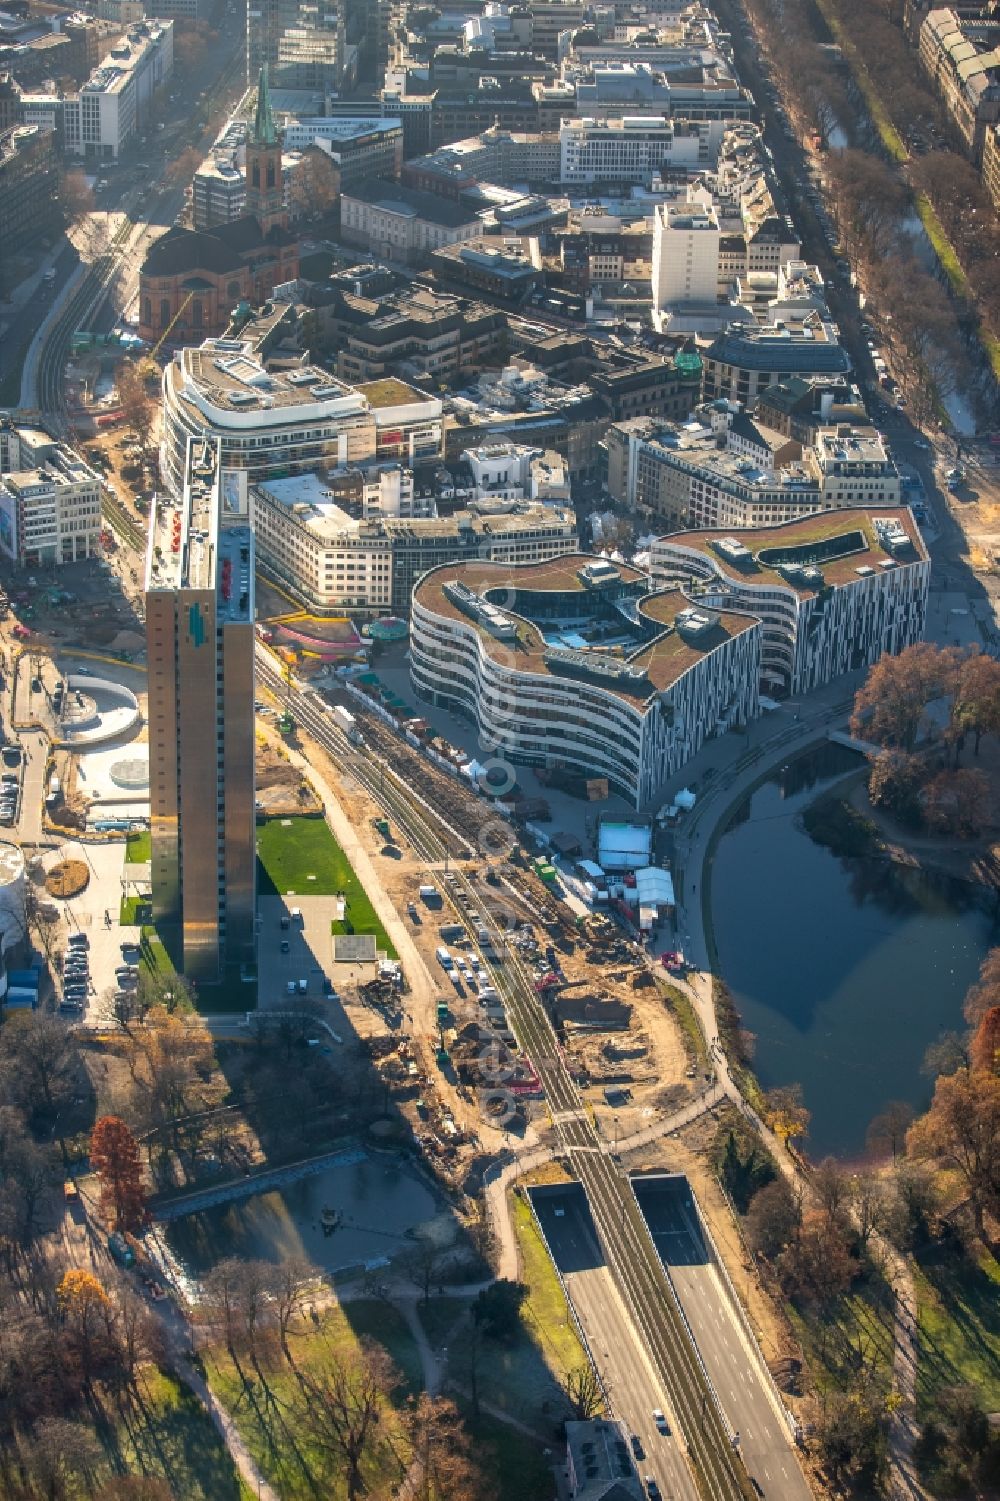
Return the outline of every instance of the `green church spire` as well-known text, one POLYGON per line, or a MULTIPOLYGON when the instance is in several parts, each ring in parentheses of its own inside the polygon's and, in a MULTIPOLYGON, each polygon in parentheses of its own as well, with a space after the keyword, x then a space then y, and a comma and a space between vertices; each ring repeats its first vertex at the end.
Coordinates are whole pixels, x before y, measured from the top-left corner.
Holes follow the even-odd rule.
POLYGON ((279 141, 271 104, 266 62, 260 71, 252 136, 253 143, 265 146, 275 146, 279 141))

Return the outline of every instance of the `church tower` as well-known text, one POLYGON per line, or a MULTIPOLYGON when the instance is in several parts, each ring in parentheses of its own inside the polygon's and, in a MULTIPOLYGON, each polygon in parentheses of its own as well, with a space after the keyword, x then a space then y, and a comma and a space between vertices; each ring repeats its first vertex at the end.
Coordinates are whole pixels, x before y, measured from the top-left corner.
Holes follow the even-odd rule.
POLYGON ((246 214, 256 217, 265 236, 275 226, 287 228, 288 218, 283 199, 283 183, 281 161, 282 149, 271 106, 266 62, 260 72, 254 121, 246 142, 246 214))

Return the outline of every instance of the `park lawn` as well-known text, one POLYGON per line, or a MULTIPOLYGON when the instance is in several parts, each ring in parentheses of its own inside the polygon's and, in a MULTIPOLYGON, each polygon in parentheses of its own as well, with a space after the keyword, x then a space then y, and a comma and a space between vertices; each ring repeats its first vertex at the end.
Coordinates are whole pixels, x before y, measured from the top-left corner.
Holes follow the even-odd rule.
POLYGON ((443 1346, 470 1305, 470 1300, 448 1296, 436 1297, 432 1296, 426 1303, 421 1299, 417 1305, 417 1313, 432 1348, 436 1350, 443 1346))
POLYGON ((172 1494, 188 1501, 244 1501, 247 1492, 214 1425, 193 1393, 172 1375, 147 1368, 139 1378, 145 1411, 136 1414, 131 1422, 122 1421, 114 1432, 115 1466, 128 1474, 161 1477, 168 1483, 172 1494))
POLYGON ((378 1439, 363 1473, 369 1489, 393 1494, 406 1464, 406 1439, 398 1412, 408 1396, 411 1376, 420 1369, 419 1358, 402 1318, 392 1307, 380 1303, 373 1309, 363 1300, 349 1305, 350 1319, 338 1304, 323 1309, 317 1325, 300 1323, 289 1337, 295 1368, 291 1368, 277 1349, 261 1362, 268 1390, 246 1360, 243 1372, 253 1381, 249 1390, 222 1344, 215 1345, 204 1352, 205 1371, 210 1386, 230 1414, 261 1471, 285 1501, 343 1501, 346 1496, 344 1465, 328 1449, 312 1440, 301 1418, 289 1415, 289 1404, 299 1396, 296 1371, 318 1373, 326 1362, 348 1366, 357 1356, 360 1335, 369 1334, 386 1348, 404 1375, 378 1431, 378 1439))
POLYGON ((260 895, 335 895, 342 892, 349 895, 351 887, 357 885, 357 878, 346 856, 323 818, 292 817, 287 819, 271 819, 257 828, 257 850, 260 869, 258 887, 260 895))
POLYGON ((975 1385, 988 1412, 1000 1409, 1000 1265, 985 1251, 978 1259, 971 1255, 919 1264, 914 1274, 918 1308, 918 1417, 926 1416, 940 1390, 950 1385, 975 1385))
MULTIPOLYGON (((486 1340, 479 1345, 478 1368, 480 1398, 499 1411, 536 1429, 554 1425, 569 1412, 563 1386, 567 1373, 588 1363, 577 1333, 559 1279, 535 1225, 528 1203, 520 1195, 513 1198, 514 1221, 521 1254, 521 1279, 530 1289, 521 1311, 522 1333, 510 1344, 486 1340)), ((469 1393, 473 1354, 471 1320, 465 1320, 452 1332, 448 1348, 448 1373, 456 1391, 469 1393)))
MULTIPOLYGON (((460 1399, 458 1403, 473 1441, 473 1453, 485 1473, 495 1481, 499 1494, 499 1501, 554 1501, 556 1489, 551 1460, 545 1458, 542 1445, 516 1429, 485 1412, 474 1418, 465 1409, 465 1405, 460 1399)), ((559 1446, 552 1444, 553 1452, 559 1446)))
POLYGON ((324 820, 296 817, 288 819, 272 819, 257 828, 258 890, 261 895, 303 896, 344 894, 346 903, 346 919, 332 923, 332 933, 375 934, 378 949, 395 958, 396 953, 370 900, 347 857, 324 820))
POLYGON ((345 1300, 341 1306, 345 1317, 356 1338, 372 1339, 386 1350, 403 1376, 408 1394, 418 1394, 423 1388, 423 1374, 420 1355, 406 1320, 389 1302, 375 1298, 345 1300))
POLYGON ((129 833, 126 838, 125 859, 126 863, 149 863, 151 859, 151 835, 149 831, 135 831, 129 833))
POLYGON ((825 1311, 801 1306, 789 1300, 785 1306, 808 1363, 817 1388, 822 1391, 847 1389, 856 1375, 858 1350, 888 1377, 892 1374, 893 1330, 891 1291, 882 1280, 874 1277, 858 1285, 825 1311))

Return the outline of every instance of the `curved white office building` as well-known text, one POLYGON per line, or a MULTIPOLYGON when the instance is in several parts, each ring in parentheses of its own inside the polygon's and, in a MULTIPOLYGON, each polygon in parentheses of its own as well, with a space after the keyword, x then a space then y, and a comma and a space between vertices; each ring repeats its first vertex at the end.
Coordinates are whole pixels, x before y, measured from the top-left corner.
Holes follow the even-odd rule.
POLYGON ((762 625, 761 666, 765 692, 794 695, 814 691, 838 676, 873 665, 884 653, 897 653, 922 638, 925 628, 931 561, 909 507, 846 507, 762 529, 678 532, 656 540, 651 550, 651 570, 657 582, 684 587, 710 607, 747 611, 759 617, 762 625))
POLYGON ((459 713, 476 723, 485 741, 512 762, 560 768, 588 778, 603 778, 638 808, 649 802, 709 737, 751 719, 758 711, 761 625, 752 616, 696 606, 676 588, 651 592, 648 578, 638 570, 578 553, 535 564, 515 566, 473 562, 442 565, 424 576, 413 591, 411 619, 411 676, 416 695, 459 713))
POLYGON ((188 439, 206 437, 220 441, 222 470, 246 470, 249 483, 379 461, 400 463, 408 467, 439 458, 442 448, 442 402, 390 377, 353 387, 313 365, 267 371, 249 341, 220 338, 182 349, 165 368, 162 381, 163 413, 160 467, 173 494, 182 494, 188 439))

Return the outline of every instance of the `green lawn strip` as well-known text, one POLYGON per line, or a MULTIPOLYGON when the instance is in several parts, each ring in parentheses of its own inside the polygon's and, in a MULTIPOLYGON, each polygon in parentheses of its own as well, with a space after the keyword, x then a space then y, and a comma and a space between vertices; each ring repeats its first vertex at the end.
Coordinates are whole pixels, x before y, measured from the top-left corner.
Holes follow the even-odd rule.
POLYGON ((914 1274, 918 1308, 918 1417, 925 1417, 943 1387, 968 1384, 977 1388, 987 1411, 1000 1410, 1000 1265, 985 1252, 978 1260, 970 1256, 920 1265, 914 1274))
POLYGON ((827 0, 817 0, 817 5, 836 42, 849 60, 851 68, 870 115, 885 148, 897 164, 903 163, 909 158, 904 142, 891 122, 874 83, 852 40, 840 22, 827 0))
POLYGON ((914 200, 916 209, 925 230, 946 275, 952 290, 955 294, 964 297, 971 295, 968 281, 961 266, 956 252, 929 198, 923 193, 916 193, 914 200))
POLYGON ((149 863, 151 859, 151 835, 149 831, 135 831, 128 834, 126 839, 125 856, 126 863, 149 863))
POLYGON ((396 958, 396 953, 353 867, 324 820, 297 817, 286 820, 275 819, 259 826, 257 832, 259 895, 344 895, 346 904, 345 920, 333 922, 332 933, 374 934, 379 949, 396 958))
MULTIPOLYGON (((317 1326, 301 1327, 290 1335, 294 1368, 276 1351, 262 1364, 267 1390, 246 1360, 243 1373, 254 1382, 249 1392, 223 1346, 217 1344, 204 1354, 208 1382, 231 1415, 261 1472, 285 1501, 344 1501, 346 1494, 344 1467, 338 1457, 313 1439, 297 1410, 303 1405, 296 1371, 312 1376, 333 1364, 348 1365, 358 1357, 358 1334, 352 1324, 371 1322, 387 1330, 394 1310, 366 1316, 361 1303, 353 1303, 350 1322, 338 1305, 325 1310, 317 1326)), ((393 1404, 382 1416, 376 1444, 363 1471, 367 1488, 392 1495, 404 1471, 406 1443, 398 1410, 407 1397, 407 1384, 404 1380, 393 1395, 393 1404)), ((394 1325, 388 1332, 398 1364, 411 1367, 416 1354, 403 1356, 404 1334, 394 1325)))
POLYGON ((845 1390, 856 1375, 860 1355, 868 1362, 874 1361, 887 1378, 892 1374, 893 1328, 889 1288, 880 1279, 872 1278, 840 1298, 830 1308, 818 1309, 799 1305, 790 1300, 785 1305, 819 1390, 845 1390))
POLYGON ((515 1226, 521 1253, 521 1278, 530 1290, 522 1309, 522 1332, 511 1344, 482 1340, 475 1358, 470 1319, 461 1320, 449 1335, 447 1370, 453 1390, 467 1394, 471 1391, 474 1357, 480 1397, 514 1419, 535 1428, 558 1422, 568 1411, 563 1385, 567 1373, 586 1364, 587 1358, 573 1324, 561 1284, 533 1220, 528 1204, 520 1197, 513 1198, 515 1226))
POLYGON ((390 959, 398 958, 398 954, 365 893, 361 891, 359 897, 348 898, 346 905, 346 918, 342 921, 334 919, 331 923, 331 935, 373 934, 376 938, 376 948, 390 959))
POLYGON ((148 903, 148 899, 137 896, 128 896, 122 898, 120 906, 120 923, 124 926, 134 926, 137 921, 137 911, 140 906, 148 903))
POLYGON ((128 1423, 122 1422, 115 1432, 116 1462, 128 1474, 161 1477, 168 1482, 172 1494, 190 1501, 243 1501, 244 1489, 230 1457, 209 1416, 191 1391, 171 1375, 147 1369, 139 1379, 144 1409, 128 1423))
POLYGON ((152 925, 142 925, 141 932, 142 964, 150 974, 171 975, 177 972, 167 948, 152 925))
POLYGON ((451 1297, 432 1297, 426 1304, 421 1300, 417 1305, 417 1313, 431 1346, 436 1350, 441 1348, 451 1336, 457 1324, 470 1305, 470 1300, 451 1297))
POLYGON ((707 1052, 704 1037, 691 1001, 688 996, 673 985, 659 981, 659 987, 683 1034, 686 1050, 695 1061, 706 1062, 707 1052))
MULTIPOLYGON (((522 1262, 521 1277, 530 1290, 522 1309, 523 1333, 510 1345, 489 1341, 481 1345, 478 1356, 479 1386, 481 1397, 519 1421, 535 1426, 556 1421, 568 1411, 562 1385, 568 1372, 587 1364, 587 1357, 575 1329, 561 1285, 524 1199, 514 1198, 514 1215, 522 1262)), ((448 1336, 448 1372, 458 1391, 469 1392, 472 1355, 470 1320, 460 1320, 448 1336)), ((431 1320, 436 1324, 441 1316, 436 1311, 431 1320)))

